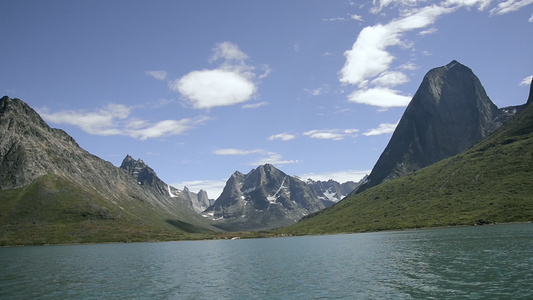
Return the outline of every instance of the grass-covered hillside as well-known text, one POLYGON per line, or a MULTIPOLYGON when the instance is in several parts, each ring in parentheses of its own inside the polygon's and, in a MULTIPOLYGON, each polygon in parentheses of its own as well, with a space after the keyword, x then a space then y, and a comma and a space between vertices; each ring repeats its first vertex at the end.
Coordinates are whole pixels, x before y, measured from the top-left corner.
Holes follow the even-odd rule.
POLYGON ((216 229, 202 226, 193 218, 186 218, 191 214, 184 213, 178 216, 153 207, 140 197, 136 200, 116 198, 112 202, 93 190, 87 189, 72 181, 56 175, 46 175, 38 178, 30 185, 20 188, 4 190, 0 190, 0 246, 75 243, 86 243, 152 241, 194 239, 199 239, 208 237, 216 229))
POLYGON ((309 216, 294 225, 276 230, 278 233, 303 234, 320 234, 358 232, 440 226, 483 224, 497 222, 516 222, 533 221, 533 105, 529 105, 526 109, 514 119, 510 121, 494 134, 465 152, 400 178, 382 184, 346 199, 327 209, 309 216))

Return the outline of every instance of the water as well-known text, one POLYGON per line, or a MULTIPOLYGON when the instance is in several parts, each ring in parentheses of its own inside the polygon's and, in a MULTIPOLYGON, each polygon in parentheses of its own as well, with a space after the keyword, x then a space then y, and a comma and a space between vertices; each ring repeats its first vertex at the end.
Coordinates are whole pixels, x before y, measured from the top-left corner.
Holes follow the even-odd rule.
POLYGON ((468 227, 377 233, 267 239, 120 244, 0 248, 0 299, 466 299, 533 299, 533 224, 468 227))

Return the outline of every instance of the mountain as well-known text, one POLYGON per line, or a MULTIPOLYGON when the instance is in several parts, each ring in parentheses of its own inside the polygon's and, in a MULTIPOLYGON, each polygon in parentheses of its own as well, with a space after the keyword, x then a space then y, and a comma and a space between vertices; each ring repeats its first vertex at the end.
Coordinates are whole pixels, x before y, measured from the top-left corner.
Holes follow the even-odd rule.
POLYGON ((0 231, 4 233, 0 238, 0 244, 28 244, 117 241, 178 238, 184 238, 187 233, 218 230, 210 225, 209 221, 195 213, 191 207, 169 192, 169 187, 156 176, 152 169, 131 167, 126 171, 85 151, 67 134, 62 130, 50 128, 34 110, 22 101, 5 96, 0 99, 0 231))
POLYGON ((139 185, 155 189, 156 193, 163 195, 171 195, 170 187, 159 178, 153 169, 149 167, 146 163, 140 159, 136 160, 129 155, 127 155, 122 162, 120 168, 124 170, 129 174, 137 181, 139 185))
POLYGON ((334 180, 322 181, 316 181, 309 179, 306 182, 315 192, 321 200, 328 201, 332 204, 341 200, 357 188, 361 183, 365 181, 365 177, 363 180, 358 183, 351 181, 346 182, 342 184, 334 180))
POLYGON ((184 187, 183 192, 189 200, 194 210, 198 213, 200 213, 204 211, 211 205, 211 201, 208 197, 207 191, 201 190, 197 193, 192 192, 186 187, 184 187))
MULTIPOLYGON (((303 220, 291 226, 279 229, 276 234, 324 234, 441 226, 464 225, 510 222, 533 222, 533 187, 533 105, 529 101, 522 111, 492 134, 464 152, 407 175, 383 183, 356 194, 349 196, 332 207, 308 216, 303 220)), ((532 88, 529 99, 533 96, 532 88)))
POLYGON ((164 197, 170 196, 171 198, 175 198, 174 201, 180 201, 185 205, 189 207, 198 213, 204 211, 210 204, 206 191, 201 190, 198 194, 189 191, 189 189, 185 186, 183 191, 177 189, 167 184, 160 179, 152 168, 151 168, 141 159, 135 160, 128 154, 124 159, 120 167, 133 177, 144 189, 151 189, 154 193, 164 197))
POLYGON ((222 193, 212 206, 205 211, 203 215, 217 221, 217 227, 230 231, 267 229, 292 224, 308 214, 325 208, 330 201, 320 198, 313 188, 300 179, 288 175, 268 163, 252 170, 247 174, 243 174, 237 171, 228 179, 222 193))
POLYGON ((358 193, 386 181, 408 174, 466 150, 487 136, 522 110, 525 106, 517 106, 498 109, 488 97, 480 81, 471 69, 454 60, 447 65, 430 70, 426 75, 403 115, 388 144, 365 182, 353 192, 358 193))

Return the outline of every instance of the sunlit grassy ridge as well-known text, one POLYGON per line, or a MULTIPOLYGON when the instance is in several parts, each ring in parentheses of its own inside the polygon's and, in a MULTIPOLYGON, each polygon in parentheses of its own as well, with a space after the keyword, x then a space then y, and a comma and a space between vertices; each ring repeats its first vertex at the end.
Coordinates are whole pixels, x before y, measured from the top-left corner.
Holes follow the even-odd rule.
POLYGON ((38 178, 35 182, 28 186, 21 188, 0 191, 0 246, 11 245, 46 244, 77 243, 126 242, 195 239, 203 238, 209 231, 205 229, 184 221, 178 221, 170 215, 166 215, 162 212, 153 209, 143 201, 128 201, 129 205, 128 210, 122 210, 118 205, 113 205, 96 192, 84 188, 71 181, 55 175, 47 175, 38 178))
POLYGON ((465 152, 395 180, 384 183, 342 201, 332 207, 309 216, 295 224, 275 231, 279 233, 302 234, 321 234, 385 230, 441 226, 481 224, 497 222, 514 222, 533 221, 533 105, 529 105, 523 112, 490 137, 465 152))

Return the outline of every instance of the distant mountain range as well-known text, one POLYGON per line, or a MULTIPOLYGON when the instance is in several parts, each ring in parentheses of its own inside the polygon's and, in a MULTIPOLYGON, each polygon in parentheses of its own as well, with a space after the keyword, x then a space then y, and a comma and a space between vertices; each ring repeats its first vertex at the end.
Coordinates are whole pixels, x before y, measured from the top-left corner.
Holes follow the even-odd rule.
POLYGON ((120 167, 133 177, 141 186, 148 187, 156 190, 159 194, 179 199, 186 205, 192 208, 195 212, 200 213, 210 206, 211 204, 206 191, 200 190, 198 194, 192 192, 185 186, 183 191, 176 189, 176 188, 165 183, 158 177, 154 170, 144 163, 141 159, 136 160, 127 154, 120 167))
POLYGON ((345 232, 462 224, 532 220, 533 118, 533 87, 526 104, 499 109, 491 102, 478 79, 470 69, 455 60, 447 65, 428 72, 400 121, 389 143, 369 175, 360 182, 311 181, 288 175, 269 164, 259 166, 246 174, 235 172, 228 180, 220 197, 212 202, 205 191, 193 194, 186 186, 182 191, 163 182, 148 165, 127 155, 119 168, 85 151, 65 131, 50 128, 32 108, 22 101, 5 96, 0 99, 0 233, 0 245, 142 241, 204 238, 214 232, 264 230, 299 223, 273 232, 302 234, 345 232))
MULTIPOLYGON (((289 205, 290 209, 295 209, 298 213, 286 213, 273 217, 271 213, 275 206, 255 214, 236 227, 227 213, 215 221, 200 214, 206 210, 216 211, 223 207, 229 211, 227 193, 216 202, 209 199, 207 193, 202 190, 198 193, 191 192, 186 186, 182 191, 163 182, 152 169, 140 159, 136 160, 127 154, 120 167, 116 167, 79 147, 75 140, 62 130, 50 128, 34 110, 21 100, 5 97, 0 98, 0 230, 7 232, 0 237, 0 244, 29 244, 144 240, 149 238, 164 239, 177 239, 192 233, 213 232, 235 228, 246 230, 261 228, 270 228, 293 223, 308 213, 316 211, 334 203, 354 189, 356 183, 312 182, 307 183, 283 174, 287 184, 297 182, 304 196, 285 198, 272 194, 277 200, 268 201, 274 205, 283 199, 300 203, 305 206, 289 205)), ((282 173, 272 166, 261 166, 269 175, 282 173)), ((270 191, 267 187, 257 186, 258 190, 270 191)), ((262 198, 258 198, 249 203, 261 203, 262 198)), ((260 185, 268 182, 259 181, 260 185)))
POLYGON ((309 180, 305 182, 296 177, 290 176, 271 165, 267 164, 252 170, 247 174, 243 174, 237 171, 229 179, 220 197, 202 214, 220 223, 216 226, 230 231, 268 229, 292 224, 308 214, 321 210, 340 200, 349 193, 358 185, 354 181, 341 184, 332 180, 325 182, 309 180))

